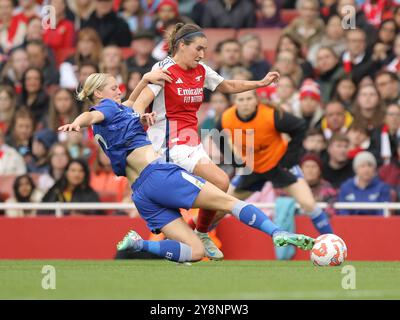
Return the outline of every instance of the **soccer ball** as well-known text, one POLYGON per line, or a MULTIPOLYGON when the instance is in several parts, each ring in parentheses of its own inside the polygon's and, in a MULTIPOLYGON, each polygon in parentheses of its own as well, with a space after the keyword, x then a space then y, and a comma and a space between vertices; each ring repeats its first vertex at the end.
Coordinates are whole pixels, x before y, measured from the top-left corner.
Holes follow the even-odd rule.
POLYGON ((311 251, 310 258, 314 265, 321 266, 338 266, 342 264, 345 260, 347 256, 347 248, 345 242, 339 237, 333 234, 324 234, 315 239, 315 243, 311 251))

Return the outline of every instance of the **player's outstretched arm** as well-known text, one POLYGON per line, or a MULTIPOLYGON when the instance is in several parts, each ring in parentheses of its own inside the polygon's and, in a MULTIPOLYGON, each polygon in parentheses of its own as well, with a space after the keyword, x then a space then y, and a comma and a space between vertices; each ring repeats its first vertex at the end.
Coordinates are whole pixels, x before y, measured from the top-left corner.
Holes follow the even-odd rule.
MULTIPOLYGON (((171 74, 168 70, 156 69, 143 75, 143 77, 139 83, 135 88, 128 99, 122 104, 128 107, 133 107, 134 104, 137 99, 141 93, 147 86, 150 83, 163 86, 165 81, 170 82, 172 81, 172 79, 169 75, 171 74)), ((136 110, 140 113, 144 113, 140 111, 142 110, 136 110)))
POLYGON ((267 86, 273 83, 277 83, 279 81, 280 75, 279 73, 274 71, 275 72, 269 72, 263 79, 258 81, 238 80, 225 80, 221 82, 217 88, 218 91, 229 94, 235 93, 239 93, 247 91, 256 89, 267 86))
POLYGON ((104 120, 104 116, 102 112, 98 111, 92 111, 90 112, 85 112, 78 116, 71 124, 67 124, 59 127, 57 131, 80 131, 80 127, 81 128, 87 127, 93 124, 98 123, 104 120))

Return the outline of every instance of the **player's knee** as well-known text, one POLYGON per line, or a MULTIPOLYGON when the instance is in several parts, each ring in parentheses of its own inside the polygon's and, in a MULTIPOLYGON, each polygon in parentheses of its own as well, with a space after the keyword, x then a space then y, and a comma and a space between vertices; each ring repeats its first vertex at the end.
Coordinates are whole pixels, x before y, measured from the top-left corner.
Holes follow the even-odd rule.
POLYGON ((215 177, 215 181, 213 182, 215 186, 216 186, 221 190, 225 192, 227 192, 229 187, 230 181, 229 182, 229 178, 225 173, 223 174, 217 176, 219 177, 215 177))

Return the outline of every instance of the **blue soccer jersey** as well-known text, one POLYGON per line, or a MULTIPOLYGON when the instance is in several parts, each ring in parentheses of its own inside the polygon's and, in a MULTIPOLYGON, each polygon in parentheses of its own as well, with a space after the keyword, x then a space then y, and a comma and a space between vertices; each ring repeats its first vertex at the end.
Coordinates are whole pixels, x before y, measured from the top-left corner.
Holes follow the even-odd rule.
POLYGON ((105 119, 101 122, 93 125, 94 136, 106 154, 110 159, 114 173, 119 176, 126 176, 125 168, 126 166, 126 159, 130 152, 143 146, 151 144, 143 127, 140 121, 140 114, 136 113, 133 109, 118 103, 110 99, 103 99, 98 105, 90 108, 90 111, 98 111, 102 113, 105 119))

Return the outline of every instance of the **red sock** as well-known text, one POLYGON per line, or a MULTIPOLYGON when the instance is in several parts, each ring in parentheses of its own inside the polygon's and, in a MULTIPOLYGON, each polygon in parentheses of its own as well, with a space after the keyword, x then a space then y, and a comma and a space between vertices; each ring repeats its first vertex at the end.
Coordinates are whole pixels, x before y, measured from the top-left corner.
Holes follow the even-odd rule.
POLYGON ((207 233, 210 226, 215 216, 216 213, 217 212, 208 210, 200 209, 198 215, 196 230, 200 232, 207 233))
POLYGON ((193 218, 189 218, 191 219, 187 222, 191 229, 194 230, 196 227, 196 223, 193 218))

